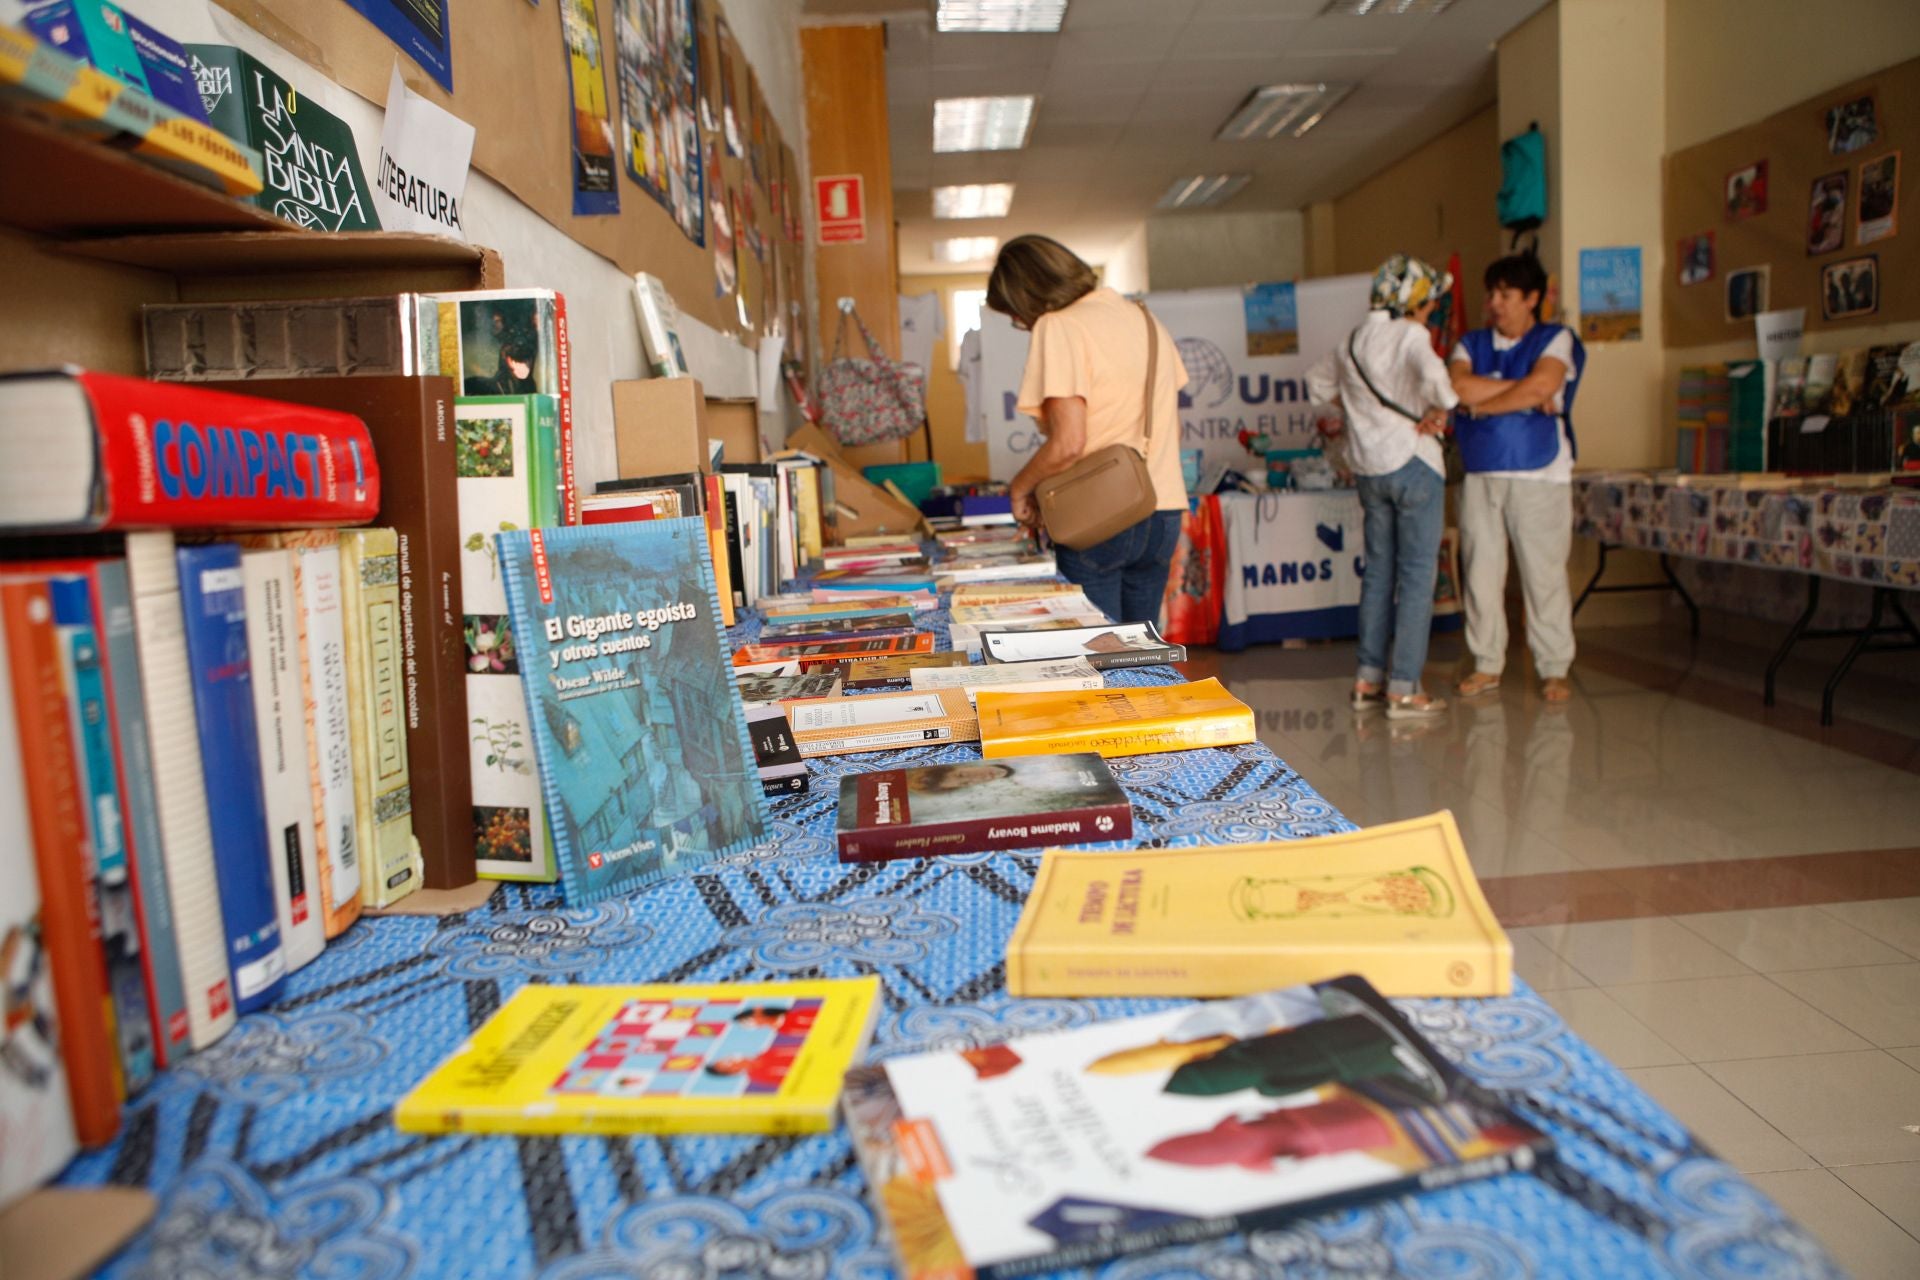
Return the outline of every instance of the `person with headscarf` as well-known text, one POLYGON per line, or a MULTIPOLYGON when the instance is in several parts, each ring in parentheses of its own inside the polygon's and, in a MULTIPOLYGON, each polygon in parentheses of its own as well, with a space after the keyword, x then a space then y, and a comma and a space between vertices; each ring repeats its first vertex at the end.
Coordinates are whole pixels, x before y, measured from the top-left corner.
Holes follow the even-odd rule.
POLYGON ((1444 527, 1445 464, 1438 437, 1458 399, 1428 334, 1428 320, 1452 286, 1451 276, 1415 258, 1396 253, 1375 271, 1369 315, 1340 346, 1317 362, 1306 376, 1311 402, 1344 409, 1349 460, 1364 513, 1365 566, 1359 610, 1358 670, 1351 698, 1356 710, 1385 705, 1389 718, 1427 718, 1443 713, 1445 701, 1422 692, 1421 677, 1427 655, 1440 544, 1444 527))

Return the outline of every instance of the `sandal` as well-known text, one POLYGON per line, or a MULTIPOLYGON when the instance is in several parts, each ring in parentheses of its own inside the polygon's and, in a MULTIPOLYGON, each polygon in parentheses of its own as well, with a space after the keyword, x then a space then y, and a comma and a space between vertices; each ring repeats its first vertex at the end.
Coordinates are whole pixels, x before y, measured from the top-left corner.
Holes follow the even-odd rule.
POLYGON ((1411 695, 1388 696, 1386 700, 1386 715, 1389 720, 1426 719, 1443 715, 1448 708, 1445 699, 1435 698, 1422 691, 1411 695))
POLYGON ((1476 671, 1457 682, 1455 691, 1463 697, 1472 697, 1496 691, 1500 686, 1501 678, 1499 674, 1476 671))
POLYGON ((1369 688, 1362 682, 1357 681, 1351 692, 1351 706, 1356 710, 1363 710, 1384 705, 1386 698, 1383 688, 1377 686, 1369 688))
POLYGON ((1542 700, 1550 704, 1564 704, 1572 699, 1572 689, 1567 677, 1549 677, 1542 680, 1541 689, 1542 700))

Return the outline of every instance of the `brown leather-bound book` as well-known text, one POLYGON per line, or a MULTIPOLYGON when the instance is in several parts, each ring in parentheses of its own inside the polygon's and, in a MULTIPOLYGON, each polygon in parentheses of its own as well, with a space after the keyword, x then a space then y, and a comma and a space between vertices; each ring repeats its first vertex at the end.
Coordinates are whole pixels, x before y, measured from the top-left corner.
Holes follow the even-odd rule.
POLYGON ((90 845, 51 602, 45 582, 17 578, 0 584, 0 619, 4 625, 34 849, 34 864, 41 892, 43 941, 51 966, 59 1038, 78 1137, 84 1146, 101 1146, 112 1140, 118 1128, 123 1087, 101 940, 90 845))
POLYGON ((366 423, 373 440, 383 484, 377 524, 393 527, 399 535, 408 759, 411 778, 413 827, 424 861, 424 886, 433 889, 457 888, 475 881, 475 837, 464 678, 466 665, 456 484, 453 381, 447 377, 346 376, 290 379, 256 379, 205 386, 354 413, 366 423))

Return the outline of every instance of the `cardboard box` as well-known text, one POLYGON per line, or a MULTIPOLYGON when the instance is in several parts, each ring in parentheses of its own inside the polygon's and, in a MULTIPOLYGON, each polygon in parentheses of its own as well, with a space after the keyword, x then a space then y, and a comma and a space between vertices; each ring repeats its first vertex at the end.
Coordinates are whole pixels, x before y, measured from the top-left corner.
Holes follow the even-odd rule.
POLYGON ((709 423, 705 393, 699 381, 689 376, 612 382, 616 474, 622 478, 636 478, 706 470, 709 423))
POLYGON ((924 523, 919 511, 866 479, 841 451, 839 445, 815 424, 806 424, 788 438, 787 446, 820 457, 832 470, 836 519, 829 521, 830 539, 838 541, 849 537, 878 533, 920 534, 924 532, 924 523))
POLYGON ((750 463, 762 461, 765 455, 761 442, 757 401, 750 399, 730 399, 708 398, 706 402, 706 437, 708 441, 719 440, 724 446, 723 463, 750 463))

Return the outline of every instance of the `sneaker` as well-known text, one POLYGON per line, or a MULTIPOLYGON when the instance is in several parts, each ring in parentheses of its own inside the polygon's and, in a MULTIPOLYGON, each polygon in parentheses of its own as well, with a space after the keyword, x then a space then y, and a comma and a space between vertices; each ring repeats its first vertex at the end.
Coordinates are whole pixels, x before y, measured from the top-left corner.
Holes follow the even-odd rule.
POLYGON ((1386 715, 1389 720, 1406 720, 1434 718, 1444 714, 1447 708, 1446 701, 1421 692, 1413 694, 1387 697, 1386 715))

